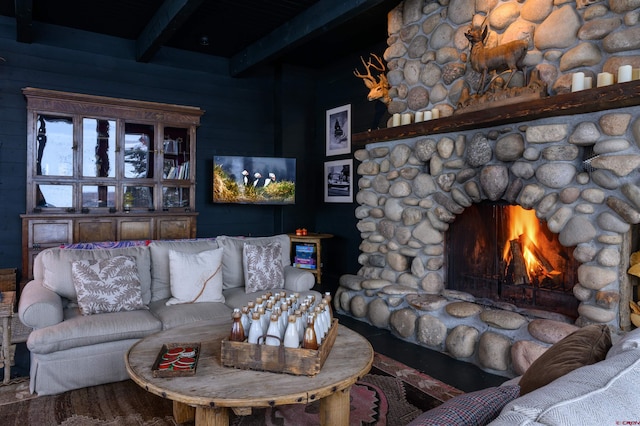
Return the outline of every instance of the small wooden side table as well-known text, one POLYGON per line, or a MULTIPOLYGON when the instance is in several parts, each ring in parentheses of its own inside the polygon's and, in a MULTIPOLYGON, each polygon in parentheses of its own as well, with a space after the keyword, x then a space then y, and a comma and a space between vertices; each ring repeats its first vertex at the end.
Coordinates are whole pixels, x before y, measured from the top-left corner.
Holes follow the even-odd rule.
POLYGON ((6 291, 1 293, 3 298, 0 302, 0 317, 2 320, 2 351, 0 357, 0 361, 2 361, 4 366, 4 373, 3 384, 6 384, 10 381, 11 359, 10 355, 11 351, 11 325, 15 304, 15 291, 6 291))
POLYGON ((333 234, 321 233, 309 233, 306 235, 297 235, 293 233, 288 234, 288 235, 292 244, 291 245, 292 254, 295 256, 295 243, 314 244, 316 253, 316 269, 302 268, 307 270, 315 275, 318 284, 321 284, 321 277, 322 273, 321 270, 322 266, 321 253, 321 240, 326 239, 333 238, 333 234))

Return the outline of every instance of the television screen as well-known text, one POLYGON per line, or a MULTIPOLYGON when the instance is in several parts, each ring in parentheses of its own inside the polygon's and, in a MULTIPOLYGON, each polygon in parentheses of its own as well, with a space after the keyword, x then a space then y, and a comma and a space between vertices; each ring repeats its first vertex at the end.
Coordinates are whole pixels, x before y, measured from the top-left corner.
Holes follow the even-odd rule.
POLYGON ((214 156, 214 167, 213 202, 219 203, 266 204, 293 204, 295 199, 296 158, 258 157, 232 156, 214 156))

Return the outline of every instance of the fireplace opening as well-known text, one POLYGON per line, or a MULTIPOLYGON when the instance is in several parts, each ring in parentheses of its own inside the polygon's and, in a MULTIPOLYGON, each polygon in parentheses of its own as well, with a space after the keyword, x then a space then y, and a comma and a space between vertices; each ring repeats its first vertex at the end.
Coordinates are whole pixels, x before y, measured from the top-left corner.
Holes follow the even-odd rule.
POLYGON ((558 236, 549 230, 545 221, 537 218, 534 210, 527 210, 517 205, 483 202, 471 206, 458 216, 447 232, 447 280, 449 288, 469 293, 480 299, 496 302, 507 302, 522 308, 534 309, 563 314, 574 319, 578 317, 577 309, 579 303, 571 291, 577 280, 577 270, 579 263, 572 257, 573 247, 565 247, 560 244, 558 236))

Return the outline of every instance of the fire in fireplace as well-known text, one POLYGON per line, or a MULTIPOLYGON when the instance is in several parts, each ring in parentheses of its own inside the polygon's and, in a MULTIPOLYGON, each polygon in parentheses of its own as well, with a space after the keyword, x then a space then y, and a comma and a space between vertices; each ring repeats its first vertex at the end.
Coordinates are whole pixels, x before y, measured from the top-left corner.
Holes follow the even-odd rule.
POLYGON ((449 288, 466 292, 491 302, 507 302, 522 308, 542 310, 563 314, 574 319, 578 317, 578 301, 573 294, 572 288, 577 281, 577 269, 579 264, 572 256, 573 248, 565 247, 560 244, 558 236, 549 230, 545 221, 537 218, 534 210, 525 210, 521 206, 486 202, 472 205, 457 217, 447 233, 447 267, 449 288))

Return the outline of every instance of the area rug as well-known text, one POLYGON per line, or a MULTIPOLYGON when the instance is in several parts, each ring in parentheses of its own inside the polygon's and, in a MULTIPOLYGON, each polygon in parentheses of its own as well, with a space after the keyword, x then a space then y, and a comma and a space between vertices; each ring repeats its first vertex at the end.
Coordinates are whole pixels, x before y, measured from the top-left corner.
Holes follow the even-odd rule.
MULTIPOLYGON (((28 393, 28 380, 0 388, 0 425, 49 425, 82 426, 98 425, 105 426, 127 426, 131 425, 160 426, 175 425, 172 415, 172 402, 147 392, 131 381, 125 381, 71 391, 58 395, 37 397, 28 393)), ((404 426, 420 414, 463 392, 383 355, 375 354, 372 370, 351 388, 351 425, 404 426)), ((302 426, 319 424, 319 401, 306 405, 290 405, 272 408, 254 409, 251 416, 231 415, 230 424, 237 426, 302 426)))

